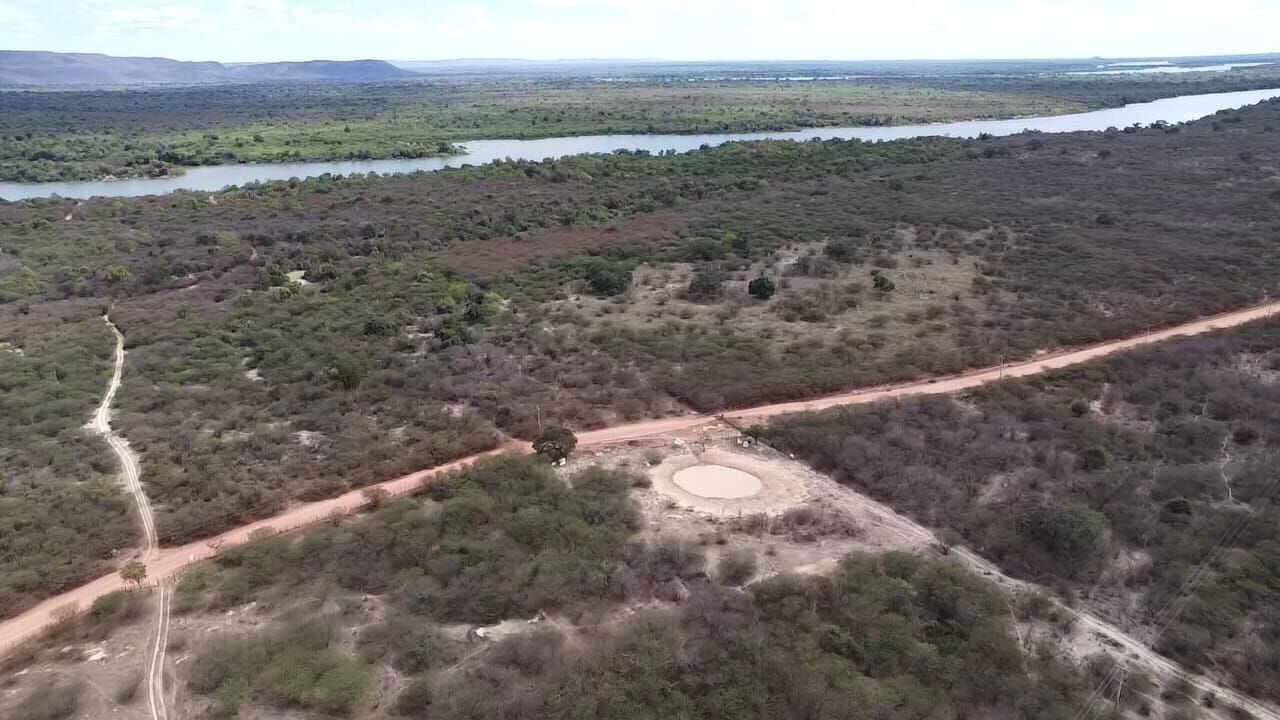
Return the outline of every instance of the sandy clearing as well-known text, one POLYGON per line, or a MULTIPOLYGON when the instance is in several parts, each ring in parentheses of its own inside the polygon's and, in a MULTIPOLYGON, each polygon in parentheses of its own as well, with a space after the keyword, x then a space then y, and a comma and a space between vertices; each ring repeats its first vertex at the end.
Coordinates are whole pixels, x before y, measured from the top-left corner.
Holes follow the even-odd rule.
POLYGON ((708 448, 701 451, 687 451, 667 457, 650 472, 654 490, 680 506, 714 515, 725 516, 758 513, 777 513, 801 504, 811 495, 810 491, 789 468, 778 465, 774 459, 767 456, 718 448, 708 448))
POLYGON ((688 492, 701 497, 719 499, 737 499, 754 496, 760 492, 762 485, 760 479, 749 473, 727 466, 711 464, 700 464, 676 472, 672 477, 672 482, 688 492))

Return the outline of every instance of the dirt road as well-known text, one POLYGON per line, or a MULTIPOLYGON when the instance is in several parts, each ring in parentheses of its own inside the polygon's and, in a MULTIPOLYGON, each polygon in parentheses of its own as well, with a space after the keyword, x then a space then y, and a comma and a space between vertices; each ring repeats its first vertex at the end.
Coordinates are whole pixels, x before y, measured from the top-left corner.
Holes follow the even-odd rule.
POLYGON ((141 472, 138 459, 126 440, 113 432, 111 425, 111 406, 121 384, 125 357, 123 335, 105 314, 103 319, 112 331, 116 342, 113 373, 104 396, 87 427, 104 438, 120 462, 125 488, 133 496, 144 535, 143 560, 153 560, 159 551, 152 509, 140 481, 141 472))
MULTIPOLYGON (((141 469, 138 457, 129 446, 127 440, 116 434, 111 427, 111 407, 122 381, 125 356, 123 335, 107 314, 102 319, 110 327, 116 341, 113 372, 102 400, 88 426, 96 433, 102 435, 119 460, 125 488, 133 496, 143 534, 142 561, 154 561, 160 552, 152 509, 140 481, 141 469)), ((167 710, 164 702, 163 679, 169 620, 169 590, 162 582, 159 590, 155 636, 145 678, 148 692, 148 706, 153 720, 167 720, 167 710)))
POLYGON ((167 720, 167 708, 164 696, 164 670, 169 631, 172 591, 169 582, 162 582, 157 589, 158 597, 157 620, 153 643, 148 662, 147 675, 148 707, 154 720, 167 720))
MULTIPOLYGON (((1075 350, 1045 355, 1031 360, 932 380, 858 390, 803 402, 784 403, 726 412, 723 417, 743 422, 755 422, 780 415, 917 395, 955 393, 1007 378, 1027 376, 1086 362, 1139 346, 1182 336, 1191 336, 1259 320, 1280 311, 1280 301, 1209 317, 1166 329, 1075 350)), ((288 530, 321 522, 332 515, 353 512, 367 503, 362 491, 352 491, 332 499, 298 505, 270 518, 245 525, 208 540, 162 550, 148 562, 148 577, 167 578, 193 562, 211 557, 222 549, 246 542, 256 531, 288 530)), ((96 598, 125 586, 115 573, 48 600, 0 624, 0 652, 34 636, 54 620, 58 612, 67 607, 86 608, 96 598)), ((649 421, 580 433, 578 447, 583 448, 688 431, 717 419, 717 414, 698 414, 649 421)), ((513 443, 508 446, 407 475, 378 485, 395 496, 409 492, 427 479, 465 466, 481 457, 528 448, 524 443, 513 443)), ((1269 719, 1280 720, 1280 715, 1267 715, 1269 719)), ((1112 628, 1120 637, 1126 637, 1122 631, 1112 628)))

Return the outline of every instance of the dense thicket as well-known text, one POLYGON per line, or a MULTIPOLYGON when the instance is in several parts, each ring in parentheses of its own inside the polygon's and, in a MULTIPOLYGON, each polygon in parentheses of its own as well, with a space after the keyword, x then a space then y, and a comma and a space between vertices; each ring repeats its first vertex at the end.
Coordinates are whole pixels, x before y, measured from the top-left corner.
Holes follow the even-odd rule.
POLYGON ((217 574, 202 573, 185 580, 178 590, 188 606, 207 601, 221 606, 242 602, 259 590, 306 583, 320 577, 332 578, 339 586, 361 592, 393 595, 398 606, 415 615, 443 622, 493 622, 608 596, 623 596, 653 560, 650 552, 627 544, 638 525, 638 512, 626 494, 632 479, 624 473, 593 469, 575 475, 567 486, 544 461, 533 457, 507 456, 481 462, 428 488, 433 502, 399 501, 361 521, 342 527, 321 527, 300 538, 269 538, 222 554, 217 574))
POLYGON ((219 639, 195 657, 190 672, 190 686, 195 692, 213 696, 215 713, 222 716, 236 715, 242 705, 250 702, 317 711, 329 715, 348 716, 364 708, 372 697, 375 684, 375 667, 335 647, 337 627, 321 619, 293 624, 276 632, 245 638, 219 639))
POLYGON ((1225 669, 1245 691, 1280 698, 1280 553, 1276 466, 1280 449, 1280 325, 1272 321, 1223 334, 1175 342, 1029 380, 1001 383, 963 398, 910 400, 785 419, 764 430, 765 437, 846 482, 933 526, 954 528, 975 548, 1015 574, 1053 584, 1122 619, 1149 622, 1177 599, 1194 568, 1224 541, 1225 552, 1195 588, 1175 622, 1156 639, 1158 648, 1190 666, 1225 669))
POLYGON ((676 610, 632 620, 599 637, 565 642, 554 631, 509 639, 492 650, 478 670, 429 676, 396 700, 401 716, 441 718, 498 718, 518 715, 551 718, 845 718, 851 716, 883 718, 1069 718, 1078 710, 1079 676, 1051 659, 1025 656, 1013 638, 1007 608, 996 590, 955 567, 895 553, 880 557, 850 556, 832 578, 780 576, 758 583, 744 592, 703 587, 676 610))

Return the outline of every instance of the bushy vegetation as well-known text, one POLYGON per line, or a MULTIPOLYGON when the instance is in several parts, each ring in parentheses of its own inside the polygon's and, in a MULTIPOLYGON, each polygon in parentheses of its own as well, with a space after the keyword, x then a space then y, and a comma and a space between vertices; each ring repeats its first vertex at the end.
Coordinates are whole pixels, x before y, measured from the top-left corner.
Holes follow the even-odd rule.
POLYGON ((397 702, 397 713, 409 717, 454 718, 542 717, 823 718, 848 717, 852 707, 862 716, 881 718, 961 717, 1068 718, 1078 709, 1080 678, 1050 658, 1025 656, 1012 636, 1007 608, 996 590, 956 568, 897 553, 880 557, 850 556, 832 578, 780 576, 753 585, 745 592, 702 586, 676 610, 637 618, 598 639, 577 640, 573 648, 554 637, 555 631, 504 641, 486 656, 483 666, 468 673, 443 674, 415 683, 397 702))
MULTIPOLYGON (((86 328, 105 335, 87 342, 104 372, 110 341, 93 316, 106 304, 127 337, 129 356, 115 424, 142 454, 146 483, 166 542, 195 538, 273 512, 294 500, 324 497, 494 446, 502 435, 531 439, 551 425, 579 430, 691 408, 707 410, 802 398, 850 387, 963 370, 1123 335, 1256 301, 1274 290, 1280 259, 1268 246, 1277 229, 1270 168, 1280 162, 1274 141, 1280 103, 1268 103, 1185 126, 966 141, 743 143, 674 156, 620 153, 543 162, 513 162, 419 176, 324 178, 146 198, 0 203, 0 289, 5 317, 43 319, 77 307, 86 328), (749 281, 767 268, 777 287, 768 303, 749 297, 749 281), (640 270, 682 277, 674 287, 637 287, 640 270)), ((13 447, 84 448, 105 469, 111 457, 78 431, 106 377, 100 374, 64 418, 56 447, 14 422, 13 447)), ((33 417, 51 398, 26 391, 5 396, 7 417, 33 417)), ((37 464, 24 464, 5 478, 42 493, 57 485, 37 464)), ((92 511, 94 533, 125 527, 127 505, 120 501, 117 526, 92 511)), ((31 593, 48 592, 52 575, 37 575, 31 593)), ((106 552, 121 544, 106 536, 92 546, 106 552)), ((21 340, 31 363, 36 341, 21 340)))
POLYGON ((84 683, 52 680, 44 682, 26 693, 19 701, 9 717, 13 720, 64 720, 74 715, 79 705, 79 701, 85 689, 84 683))
POLYGON ((1225 669, 1246 692, 1277 699, 1280 637, 1280 550, 1274 531, 1280 516, 1274 469, 1280 448, 1280 323, 1269 321, 1219 335, 1173 342, 1073 369, 989 387, 959 401, 948 398, 911 400, 789 418, 764 429, 764 438, 934 527, 955 529, 971 546, 1013 573, 1051 584, 1121 620, 1151 622, 1177 600, 1194 569, 1222 542, 1223 551, 1190 594, 1176 620, 1157 638, 1157 648, 1189 666, 1225 669), (1135 607, 1114 601, 1136 593, 1135 607))
POLYGON ((299 539, 271 538, 227 551, 219 560, 219 572, 185 579, 179 593, 188 609, 204 602, 220 606, 243 602, 259 590, 303 584, 317 577, 332 577, 339 586, 360 592, 393 595, 404 611, 441 622, 492 622, 627 592, 641 575, 660 581, 670 577, 655 569, 649 552, 627 542, 639 524, 637 510, 627 496, 632 480, 624 473, 592 469, 574 476, 567 487, 546 464, 531 457, 506 456, 481 462, 428 487, 427 494, 436 501, 427 505, 410 501, 393 502, 368 518, 343 527, 321 527, 299 539))
POLYGON ((50 592, 69 589, 107 571, 112 551, 127 548, 135 539, 129 504, 113 482, 117 469, 108 447, 82 430, 106 388, 114 342, 103 321, 82 310, 67 315, 17 312, 0 314, 0 436, 0 617, 18 612, 50 592))
POLYGON ((235 715, 246 702, 259 702, 287 708, 294 707, 318 711, 330 715, 349 716, 362 709, 371 698, 375 677, 374 667, 335 647, 335 626, 323 621, 300 622, 276 633, 217 641, 194 657, 189 684, 195 692, 211 696, 220 715, 235 715))

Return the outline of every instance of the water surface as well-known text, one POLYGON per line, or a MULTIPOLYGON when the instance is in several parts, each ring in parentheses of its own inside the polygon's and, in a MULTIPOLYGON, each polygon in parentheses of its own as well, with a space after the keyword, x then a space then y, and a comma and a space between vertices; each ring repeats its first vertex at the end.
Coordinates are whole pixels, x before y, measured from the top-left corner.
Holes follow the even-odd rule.
POLYGON ((631 134, 558 137, 534 140, 479 140, 463 143, 466 152, 445 158, 400 159, 221 165, 187 168, 185 175, 172 177, 72 182, 0 183, 0 200, 17 200, 55 195, 71 198, 126 197, 167 193, 179 190, 217 191, 231 185, 333 174, 430 172, 445 168, 489 163, 499 159, 538 160, 588 153, 609 153, 618 149, 687 152, 705 145, 718 145, 733 141, 830 139, 835 138, 881 141, 930 136, 973 138, 985 133, 1002 137, 1028 130, 1051 132, 1094 131, 1162 121, 1173 123, 1194 120, 1224 109, 1236 108, 1280 96, 1280 89, 1260 90, 1183 96, 1109 109, 1074 114, 1002 120, 983 120, 884 127, 840 127, 742 133, 688 134, 631 134))

